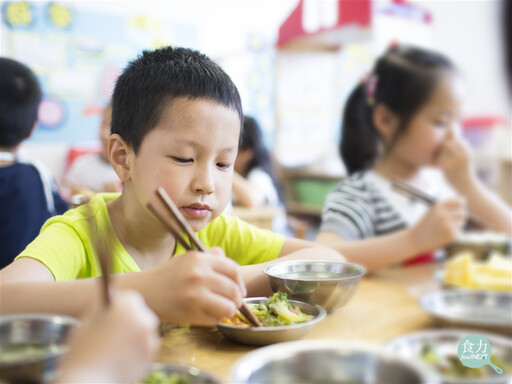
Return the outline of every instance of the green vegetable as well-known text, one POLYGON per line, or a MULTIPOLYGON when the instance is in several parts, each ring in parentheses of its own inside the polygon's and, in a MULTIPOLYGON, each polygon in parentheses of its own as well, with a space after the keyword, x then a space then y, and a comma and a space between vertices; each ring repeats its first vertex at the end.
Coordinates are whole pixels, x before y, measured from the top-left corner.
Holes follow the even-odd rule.
POLYGON ((153 371, 137 384, 190 384, 189 376, 185 374, 175 373, 170 374, 163 371, 153 371))
POLYGON ((258 317, 264 326, 279 326, 299 323, 311 320, 314 316, 305 314, 297 307, 293 307, 287 297, 286 293, 278 292, 269 298, 268 303, 263 303, 251 307, 251 309, 258 317))

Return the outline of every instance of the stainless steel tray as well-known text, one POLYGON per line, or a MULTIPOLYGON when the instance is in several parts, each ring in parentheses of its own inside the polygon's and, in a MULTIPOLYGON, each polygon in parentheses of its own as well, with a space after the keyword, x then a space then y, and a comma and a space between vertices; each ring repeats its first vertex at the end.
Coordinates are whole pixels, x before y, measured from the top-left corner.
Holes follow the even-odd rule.
POLYGON ((508 333, 512 333, 512 293, 508 293, 488 291, 482 291, 451 289, 449 290, 441 290, 428 293, 420 298, 420 304, 422 308, 437 320, 444 323, 454 325, 483 327, 487 329, 508 333))

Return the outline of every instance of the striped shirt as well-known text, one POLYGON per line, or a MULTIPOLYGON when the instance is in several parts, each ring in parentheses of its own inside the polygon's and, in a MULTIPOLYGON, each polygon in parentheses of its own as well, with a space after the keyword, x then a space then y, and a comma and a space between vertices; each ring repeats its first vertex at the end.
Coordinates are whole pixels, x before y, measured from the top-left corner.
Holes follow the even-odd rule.
MULTIPOLYGON (((326 198, 322 213, 322 222, 320 226, 320 231, 332 231, 347 240, 355 240, 384 235, 406 228, 414 224, 424 215, 428 208, 422 203, 397 193, 392 188, 391 183, 372 171, 365 171, 356 173, 340 181, 333 191, 326 198)), ((446 183, 438 181, 440 177, 435 177, 436 182, 429 184, 437 186, 437 192, 429 191, 433 195, 439 197, 445 197, 453 194, 450 189, 446 187, 446 183), (441 185, 445 186, 444 191, 439 191, 441 185)))

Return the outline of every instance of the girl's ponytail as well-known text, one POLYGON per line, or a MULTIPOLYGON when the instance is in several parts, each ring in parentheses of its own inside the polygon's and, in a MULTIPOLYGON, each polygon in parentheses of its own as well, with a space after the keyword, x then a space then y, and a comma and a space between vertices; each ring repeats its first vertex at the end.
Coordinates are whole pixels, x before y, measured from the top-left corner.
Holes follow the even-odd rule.
POLYGON ((362 82, 356 86, 350 95, 345 106, 342 122, 342 135, 339 150, 342 159, 349 174, 359 171, 371 168, 378 157, 379 143, 379 134, 373 126, 372 119, 372 114, 373 104, 368 100, 367 87, 367 82, 362 82))

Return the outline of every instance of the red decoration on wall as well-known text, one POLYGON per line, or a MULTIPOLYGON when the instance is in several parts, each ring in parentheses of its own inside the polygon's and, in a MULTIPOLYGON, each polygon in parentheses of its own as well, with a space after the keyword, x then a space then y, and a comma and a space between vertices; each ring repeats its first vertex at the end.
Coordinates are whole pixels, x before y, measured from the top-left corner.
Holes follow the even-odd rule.
POLYGON ((337 49, 344 43, 356 40, 362 36, 360 32, 370 32, 372 15, 372 11, 371 0, 338 0, 337 7, 337 18, 334 25, 327 27, 322 27, 320 21, 318 30, 312 31, 307 31, 303 24, 305 17, 304 13, 308 7, 317 5, 320 7, 326 5, 314 0, 309 0, 313 4, 305 6, 306 0, 299 0, 299 3, 282 25, 279 30, 278 40, 276 44, 277 48, 285 48, 294 46, 298 47, 314 49, 337 49))

